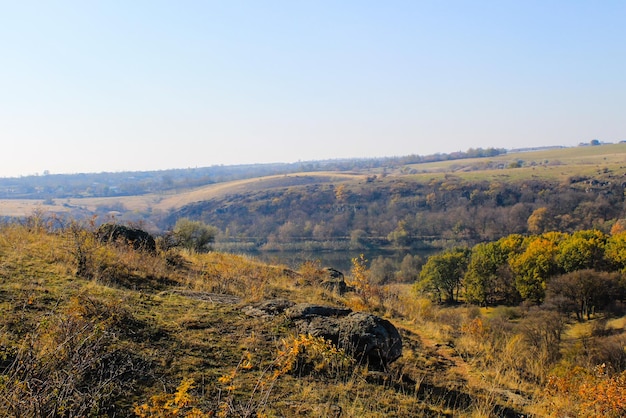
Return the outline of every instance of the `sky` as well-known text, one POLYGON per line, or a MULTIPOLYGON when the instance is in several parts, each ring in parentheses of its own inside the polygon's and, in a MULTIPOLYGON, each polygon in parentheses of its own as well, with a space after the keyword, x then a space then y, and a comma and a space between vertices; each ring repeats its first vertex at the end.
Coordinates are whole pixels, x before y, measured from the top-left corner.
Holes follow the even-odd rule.
POLYGON ((344 0, 102 1, 62 1, 0 0, 0 178, 44 173, 111 172, 258 163, 393 156, 461 151, 481 147, 514 148, 553 145, 573 146, 596 139, 612 143, 626 139, 626 1, 535 0, 459 1, 455 0, 359 1, 344 0))

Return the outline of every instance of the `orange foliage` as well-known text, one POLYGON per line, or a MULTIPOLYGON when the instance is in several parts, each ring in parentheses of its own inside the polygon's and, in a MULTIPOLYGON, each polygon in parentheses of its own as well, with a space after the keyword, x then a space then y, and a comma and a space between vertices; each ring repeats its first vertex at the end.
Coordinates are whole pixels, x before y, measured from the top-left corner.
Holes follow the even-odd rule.
POLYGON ((626 371, 612 376, 606 373, 605 364, 596 366, 592 373, 580 367, 572 369, 564 376, 551 376, 547 385, 547 393, 552 397, 565 397, 569 399, 570 405, 576 408, 580 416, 591 417, 621 417, 626 416, 626 371))

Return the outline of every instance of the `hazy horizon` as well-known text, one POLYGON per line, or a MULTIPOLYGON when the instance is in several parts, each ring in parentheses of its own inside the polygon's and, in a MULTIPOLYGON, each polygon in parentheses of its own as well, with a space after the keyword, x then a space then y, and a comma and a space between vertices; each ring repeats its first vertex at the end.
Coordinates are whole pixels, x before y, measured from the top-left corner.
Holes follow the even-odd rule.
POLYGON ((626 25, 626 3, 615 1, 596 2, 562 1, 539 2, 455 1, 330 2, 234 1, 225 2, 116 1, 0 2, 0 51, 4 62, 0 69, 0 134, 3 146, 0 159, 0 177, 20 177, 48 171, 52 174, 158 170, 219 165, 255 164, 448 153, 473 148, 518 148, 548 146, 573 146, 596 139, 609 143, 626 139, 626 25))

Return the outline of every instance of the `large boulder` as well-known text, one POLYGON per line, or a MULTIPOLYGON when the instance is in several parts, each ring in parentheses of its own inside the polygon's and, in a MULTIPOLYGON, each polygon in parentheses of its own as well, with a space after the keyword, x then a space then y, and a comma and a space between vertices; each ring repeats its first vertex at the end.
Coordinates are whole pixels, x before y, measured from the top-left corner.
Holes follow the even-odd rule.
POLYGON ((102 242, 121 242, 132 245, 134 249, 153 253, 156 252, 156 243, 154 238, 147 232, 140 229, 125 226, 111 223, 107 223, 100 226, 96 232, 96 237, 102 242))
POLYGON ((371 369, 382 370, 389 364, 399 358, 402 353, 402 339, 396 327, 388 321, 375 315, 361 312, 353 312, 349 309, 344 309, 318 305, 298 304, 286 309, 285 313, 292 321, 298 332, 302 334, 308 334, 329 340, 338 347, 343 349, 361 363, 367 364, 371 369))

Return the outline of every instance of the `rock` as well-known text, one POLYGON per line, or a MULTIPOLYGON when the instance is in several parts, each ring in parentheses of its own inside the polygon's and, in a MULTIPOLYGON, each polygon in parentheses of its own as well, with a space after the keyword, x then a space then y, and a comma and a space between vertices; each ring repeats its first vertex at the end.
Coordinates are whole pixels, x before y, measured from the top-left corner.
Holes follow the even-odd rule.
POLYGON ((304 319, 312 317, 335 317, 348 315, 351 311, 350 309, 332 307, 319 305, 307 304, 298 304, 286 309, 285 314, 292 319, 304 319))
POLYGON ((402 339, 397 329, 389 321, 372 314, 360 312, 354 312, 350 309, 311 304, 297 304, 285 299, 273 299, 242 308, 244 314, 252 317, 271 318, 283 313, 291 322, 298 333, 321 337, 331 342, 339 348, 343 349, 360 363, 366 364, 373 370, 384 370, 387 365, 399 358, 402 354, 402 339))
POLYGON ((253 317, 269 317, 277 315, 283 313, 287 309, 294 305, 294 302, 284 299, 274 299, 266 301, 257 304, 244 307, 242 310, 246 315, 253 317))
POLYGON ((399 358, 402 354, 402 339, 397 329, 389 321, 372 314, 360 312, 353 312, 349 309, 344 309, 317 305, 301 304, 292 306, 285 311, 286 315, 293 321, 299 333, 311 335, 329 340, 338 347, 342 348, 359 362, 367 364, 372 370, 383 370, 389 364, 399 358))
POLYGON ((359 312, 355 312, 350 314, 341 321, 340 338, 338 346, 343 347, 356 358, 361 361, 365 361, 374 369, 384 369, 386 365, 398 359, 402 354, 402 340, 400 334, 393 324, 386 320, 377 316, 367 313, 359 312))
POLYGON ((109 223, 101 225, 95 233, 98 240, 102 242, 111 242, 122 241, 131 244, 134 249, 155 253, 156 251, 156 246, 155 239, 147 232, 140 229, 109 223))
POLYGON ((344 294, 350 290, 345 281, 343 273, 331 267, 328 267, 322 270, 324 277, 321 282, 321 286, 328 290, 336 292, 340 295, 344 294))

